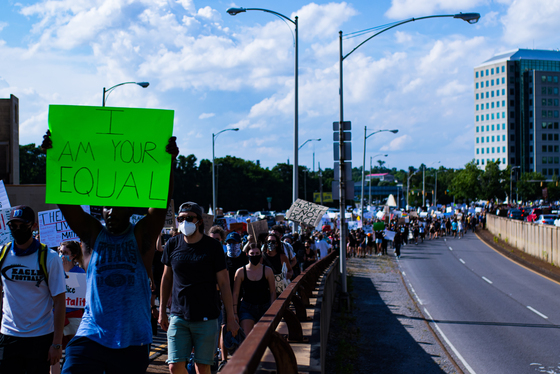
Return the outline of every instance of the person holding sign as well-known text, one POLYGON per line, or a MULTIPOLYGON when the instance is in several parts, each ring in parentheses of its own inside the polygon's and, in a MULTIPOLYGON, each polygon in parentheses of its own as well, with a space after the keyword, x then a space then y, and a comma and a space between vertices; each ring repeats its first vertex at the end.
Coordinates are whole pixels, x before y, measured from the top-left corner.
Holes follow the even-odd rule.
POLYGON ((49 373, 49 367, 62 359, 62 344, 65 313, 65 293, 66 289, 62 262, 56 253, 32 237, 32 230, 36 225, 35 212, 29 206, 16 206, 11 209, 8 226, 15 241, 2 246, 0 264, 3 292, 3 316, 0 334, 0 373, 49 373))
POLYGON ((203 209, 195 202, 186 202, 180 206, 177 220, 181 234, 169 240, 164 249, 162 260, 165 266, 161 287, 161 304, 165 306, 172 295, 171 317, 169 319, 164 308, 160 308, 159 321, 162 329, 167 331, 168 343, 168 365, 171 373, 187 373, 185 365, 194 347, 194 360, 197 374, 210 374, 216 348, 216 339, 218 335, 220 309, 217 287, 219 287, 227 318, 226 329, 236 336, 239 329, 238 320, 233 307, 232 296, 224 251, 220 243, 204 234, 203 209))
MULTIPOLYGON (((58 205, 70 227, 82 242, 83 263, 87 276, 86 306, 82 320, 75 337, 69 343, 66 350, 66 362, 63 369, 63 374, 80 373, 145 373, 149 363, 149 345, 152 341, 152 332, 150 320, 150 276, 156 241, 165 221, 167 210, 167 204, 165 201, 162 208, 149 208, 147 214, 135 226, 129 222, 133 212, 133 207, 103 206, 102 213, 105 223, 105 227, 95 218, 84 212, 80 205, 58 205)), ((167 141, 166 151, 174 160, 179 153, 174 136, 167 141)), ((50 138, 50 130, 45 137, 42 146, 47 152, 56 146, 50 138)), ((172 194, 173 184, 172 164, 171 162, 168 198, 172 194)))

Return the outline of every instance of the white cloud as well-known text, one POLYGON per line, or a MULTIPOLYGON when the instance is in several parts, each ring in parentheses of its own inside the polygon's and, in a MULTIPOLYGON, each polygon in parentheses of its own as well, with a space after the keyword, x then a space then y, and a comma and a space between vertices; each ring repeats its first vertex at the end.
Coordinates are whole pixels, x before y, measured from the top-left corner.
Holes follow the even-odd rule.
POLYGON ((204 113, 200 114, 198 118, 200 119, 204 119, 211 118, 215 116, 215 113, 204 113))
POLYGON ((387 145, 381 147, 380 150, 383 151, 397 151, 402 150, 404 149, 406 145, 410 144, 412 140, 410 136, 408 135, 403 135, 394 139, 387 145))
POLYGON ((519 44, 526 43, 523 47, 532 47, 534 42, 536 42, 536 48, 545 43, 541 40, 546 37, 546 45, 557 43, 560 41, 560 24, 558 20, 560 17, 560 2, 547 0, 517 0, 512 3, 507 12, 500 20, 503 26, 503 39, 508 43, 520 47, 519 44))
POLYGON ((304 6, 299 10, 291 15, 293 20, 297 14, 300 30, 306 30, 298 35, 302 40, 331 39, 340 29, 342 24, 357 14, 357 11, 350 5, 345 2, 341 3, 331 3, 320 5, 313 3, 304 6))
POLYGON ((439 11, 463 12, 467 12, 471 9, 483 3, 486 0, 392 0, 391 8, 385 13, 386 16, 393 19, 400 19, 410 17, 420 17, 435 14, 439 11))
POLYGON ((199 9, 197 13, 198 16, 210 20, 214 21, 218 21, 222 18, 221 17, 220 13, 216 10, 211 8, 210 6, 205 6, 207 7, 201 8, 199 9))

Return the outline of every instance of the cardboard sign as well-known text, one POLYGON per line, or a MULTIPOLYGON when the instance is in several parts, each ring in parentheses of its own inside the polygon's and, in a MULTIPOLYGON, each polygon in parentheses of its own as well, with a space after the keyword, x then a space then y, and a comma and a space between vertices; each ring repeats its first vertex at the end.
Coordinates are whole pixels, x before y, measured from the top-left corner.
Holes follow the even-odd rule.
POLYGON ((167 210, 164 227, 169 228, 177 228, 175 215, 174 208, 174 201, 175 200, 171 199, 170 200, 167 210))
POLYGON ((46 204, 81 204, 105 206, 166 208, 170 175, 171 157, 165 150, 172 133, 174 111, 168 110, 104 107, 50 105, 48 121, 53 147, 47 153, 47 167, 46 204))
POLYGON ((410 212, 410 217, 418 217, 418 213, 414 211, 410 212))
POLYGON ((242 232, 246 231, 246 228, 247 224, 245 223, 238 222, 234 223, 230 223, 229 227, 231 231, 242 232))
POLYGON ((384 239, 386 240, 393 241, 396 233, 394 231, 384 230, 384 239))
POLYGON ((260 234, 269 232, 268 231, 268 226, 266 218, 265 220, 261 220, 249 223, 248 226, 248 233, 254 237, 256 240, 260 234))
POLYGON ((207 214, 203 213, 203 218, 205 233, 208 233, 211 227, 213 226, 214 222, 214 216, 212 215, 207 214))
POLYGON ((2 246, 7 243, 13 241, 13 238, 9 229, 7 225, 8 220, 9 222, 11 209, 4 209, 0 210, 0 246, 2 246))
POLYGON ((85 308, 85 301, 87 286, 86 277, 86 273, 80 273, 68 272, 66 281, 66 308, 85 308))
MULTIPOLYGON (((67 222, 60 209, 55 209, 46 211, 38 212, 38 222, 41 242, 45 244, 49 247, 58 247, 62 242, 71 240, 80 241, 77 235, 72 231, 67 222)), ((86 213, 90 213, 90 207, 86 205, 81 207, 86 213)))
POLYGON ((319 205, 299 199, 297 199, 292 205, 287 213, 285 217, 286 220, 290 220, 312 227, 316 227, 325 213, 329 208, 324 206, 319 205))
POLYGON ((3 180, 0 180, 0 209, 7 209, 11 208, 11 207, 5 186, 3 180))

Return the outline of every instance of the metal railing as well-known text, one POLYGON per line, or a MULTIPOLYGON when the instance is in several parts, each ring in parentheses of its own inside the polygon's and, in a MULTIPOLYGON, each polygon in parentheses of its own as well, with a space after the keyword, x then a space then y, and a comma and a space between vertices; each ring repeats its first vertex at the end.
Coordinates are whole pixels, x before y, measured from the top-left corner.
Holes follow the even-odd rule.
POLYGON ((221 372, 225 374, 255 373, 267 348, 272 352, 276 365, 276 373, 297 374, 298 370, 296 358, 289 342, 305 342, 309 339, 304 337, 301 322, 308 321, 306 307, 310 305, 309 300, 318 280, 325 271, 338 257, 338 253, 333 251, 323 259, 315 263, 294 279, 270 307, 264 315, 254 327, 221 372), (288 329, 288 341, 276 331, 277 325, 284 319, 288 329), (294 307, 295 312, 290 309, 291 303, 294 307))

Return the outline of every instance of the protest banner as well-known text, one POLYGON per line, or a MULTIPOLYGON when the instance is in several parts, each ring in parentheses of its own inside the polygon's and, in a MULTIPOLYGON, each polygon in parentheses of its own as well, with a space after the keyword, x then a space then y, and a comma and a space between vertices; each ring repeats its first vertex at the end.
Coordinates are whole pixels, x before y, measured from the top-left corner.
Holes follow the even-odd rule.
POLYGON ((363 229, 364 233, 368 234, 372 234, 373 232, 373 226, 371 225, 367 225, 363 227, 363 229))
POLYGON ((85 300, 87 287, 86 274, 84 273, 66 272, 66 308, 85 308, 85 300))
POLYGON ((375 222, 373 225, 373 230, 376 231, 384 230, 385 228, 385 223, 381 222, 375 222))
POLYGON ((229 224, 230 231, 235 231, 239 233, 242 232, 246 231, 247 224, 242 222, 238 222, 229 224))
POLYGON ((176 222, 174 208, 174 201, 175 200, 171 199, 170 200, 167 210, 164 227, 169 228, 175 228, 177 227, 176 222))
POLYGON ((393 241, 395 236, 395 232, 394 231, 390 231, 385 229, 384 232, 384 239, 386 240, 393 241))
POLYGON ((11 208, 10 201, 9 203, 9 198, 7 194, 3 180, 0 180, 0 209, 7 209, 11 208))
POLYGON ((297 222, 304 225, 312 227, 316 227, 325 213, 328 209, 328 207, 323 206, 312 203, 301 199, 297 199, 292 205, 286 215, 285 219, 297 222))
POLYGON ((204 213, 203 212, 203 217, 202 215, 204 226, 204 230, 207 235, 209 231, 212 226, 213 226, 214 222, 214 217, 215 216, 204 213))
POLYGON ((1 210, 0 211, 0 246, 2 246, 7 243, 13 241, 13 238, 7 224, 10 218, 10 215, 11 209, 3 209, 1 210))
POLYGON ((48 121, 53 147, 47 153, 47 165, 46 204, 81 204, 105 206, 166 208, 169 184, 171 157, 165 150, 172 133, 174 112, 170 110, 127 108, 50 105, 48 121))
POLYGON ((267 220, 266 219, 257 221, 248 224, 248 233, 254 237, 256 240, 260 234, 269 232, 268 231, 268 227, 267 220))
POLYGON ((348 228, 348 230, 357 230, 359 227, 359 221, 349 221, 347 222, 348 228))
MULTIPOLYGON (((80 241, 77 235, 72 231, 67 222, 60 209, 51 210, 38 212, 38 220, 40 236, 40 241, 50 247, 58 247, 62 242, 71 240, 80 241)), ((90 206, 81 206, 86 213, 90 213, 90 206)))
POLYGON ((410 213, 410 217, 418 217, 418 213, 414 211, 411 211, 410 213))
POLYGON ((400 225, 404 225, 406 223, 406 219, 404 218, 399 218, 397 224, 400 225))
POLYGON ((90 215, 99 220, 99 221, 103 221, 103 214, 102 216, 103 207, 101 206, 90 206, 90 215))

